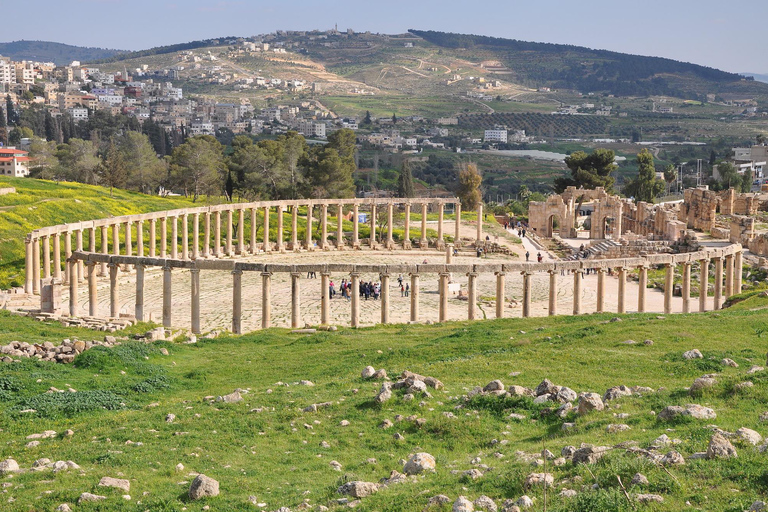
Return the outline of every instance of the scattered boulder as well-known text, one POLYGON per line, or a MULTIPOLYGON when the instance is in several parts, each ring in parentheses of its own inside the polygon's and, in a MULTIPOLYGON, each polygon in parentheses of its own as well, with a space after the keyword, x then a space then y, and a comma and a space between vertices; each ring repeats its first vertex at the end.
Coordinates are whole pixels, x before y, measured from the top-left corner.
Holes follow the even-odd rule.
POLYGON ((477 510, 484 510, 488 512, 497 512, 498 508, 494 501, 489 497, 484 495, 480 495, 473 503, 477 510))
POLYGON ((368 379, 372 377, 375 373, 375 368, 372 366, 366 366, 362 371, 360 376, 364 379, 368 379))
POLYGON ((735 449, 728 439, 717 431, 711 438, 708 446, 706 455, 707 459, 738 457, 735 449))
POLYGON ((539 396, 551 394, 556 392, 556 386, 552 382, 545 378, 537 387, 535 390, 535 396, 539 396))
POLYGON ((426 471, 434 471, 436 466, 435 458, 431 455, 427 453, 417 453, 411 456, 404 466, 404 472, 408 475, 416 475, 426 471))
POLYGON ((522 495, 515 503, 515 505, 519 507, 521 510, 525 510, 531 508, 533 505, 533 500, 529 497, 526 495, 522 495))
POLYGON ((717 415, 712 409, 696 404, 689 404, 684 407, 680 406, 667 406, 656 416, 661 420, 669 421, 679 416, 689 416, 695 419, 714 419, 717 415))
POLYGON ((528 489, 540 487, 552 487, 554 483, 554 476, 550 473, 530 473, 526 478, 524 482, 524 489, 528 490, 528 489))
POLYGON ((489 383, 483 388, 483 392, 489 392, 504 391, 505 387, 501 380, 494 380, 489 383))
POLYGON ((640 473, 636 473, 633 477, 631 481, 632 486, 633 485, 647 485, 650 483, 649 482, 646 476, 640 473))
POLYGON ((762 442, 763 438, 759 433, 749 428, 741 427, 735 432, 734 436, 741 442, 750 444, 755 446, 762 442))
POLYGON ((768 511, 768 505, 763 501, 755 501, 751 506, 748 512, 763 512, 768 511))
POLYGON ((172 413, 170 413, 166 415, 165 421, 169 423, 171 423, 176 419, 176 415, 172 413))
POLYGON ((450 498, 448 496, 444 495, 440 494, 442 495, 437 495, 430 498, 428 502, 428 505, 432 506, 437 505, 442 505, 447 504, 450 502, 450 498))
POLYGON ((474 506, 472 502, 463 496, 459 496, 452 506, 452 512, 474 512, 474 506))
POLYGON ((64 503, 65 504, 60 504, 55 510, 55 512, 72 512, 72 511, 68 504, 64 503))
POLYGON ((682 357, 687 360, 698 359, 703 359, 703 356, 701 352, 697 349, 693 349, 683 353, 682 357))
POLYGON ((78 504, 85 502, 93 502, 107 500, 106 496, 97 495, 87 492, 83 492, 78 499, 78 504))
POLYGON ((375 380, 386 380, 388 377, 387 373, 385 369, 379 369, 373 374, 372 378, 375 380))
POLYGON ((236 403, 244 400, 239 391, 235 391, 229 394, 217 397, 216 400, 217 402, 232 403, 236 403))
POLYGON ((600 396, 595 393, 582 393, 579 397, 579 401, 577 411, 579 415, 583 415, 595 410, 600 411, 604 409, 604 404, 600 396))
POLYGON ((536 396, 534 390, 529 388, 517 385, 513 385, 508 387, 507 394, 510 396, 529 396, 531 397, 536 396))
POLYGON ((370 482, 356 481, 352 481, 346 483, 338 488, 337 491, 339 494, 351 496, 355 498, 363 498, 375 493, 379 490, 379 484, 370 482))
POLYGON ((569 403, 575 401, 578 397, 577 393, 571 389, 567 387, 563 387, 558 390, 555 396, 555 401, 562 403, 569 403))
POLYGON ((572 459, 574 464, 594 464, 604 456, 611 448, 606 446, 594 447, 589 446, 589 447, 580 448, 573 453, 572 459))
POLYGON ((626 424, 609 424, 606 429, 607 433, 615 433, 624 431, 631 430, 630 426, 626 424))
POLYGON ((126 492, 126 493, 130 492, 130 481, 126 479, 120 479, 109 477, 102 477, 98 485, 104 487, 110 487, 120 489, 126 492))
POLYGON ((738 363, 737 363, 732 359, 728 358, 724 358, 721 362, 722 365, 737 368, 739 367, 738 363))
POLYGON ((672 450, 665 454, 660 460, 661 464, 666 466, 673 465, 681 465, 685 464, 685 460, 683 456, 679 452, 672 450))
POLYGON ((603 397, 603 401, 606 402, 612 400, 617 399, 624 396, 632 396, 632 390, 626 386, 620 385, 608 389, 605 393, 603 397))
POLYGON ((375 399, 375 403, 384 403, 392 398, 392 385, 388 382, 383 382, 380 389, 375 399))
POLYGON ((640 503, 646 504, 649 503, 664 503, 664 498, 657 494, 639 494, 634 498, 640 503))
POLYGON ((20 468, 16 460, 10 458, 0 462, 0 476, 6 475, 6 474, 19 472, 20 468))
POLYGON ((190 487, 188 494, 191 500, 195 500, 207 497, 219 496, 219 483, 218 481, 203 474, 199 474, 193 481, 190 487))
POLYGON ((710 387, 714 386, 717 382, 716 378, 710 377, 700 377, 695 379, 688 392, 693 395, 698 394, 703 390, 710 387))

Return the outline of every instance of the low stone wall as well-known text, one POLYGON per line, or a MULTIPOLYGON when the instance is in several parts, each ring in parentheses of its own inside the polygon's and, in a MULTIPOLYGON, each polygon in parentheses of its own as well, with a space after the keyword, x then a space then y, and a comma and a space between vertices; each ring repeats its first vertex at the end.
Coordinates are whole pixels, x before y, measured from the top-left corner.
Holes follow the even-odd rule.
POLYGON ((10 194, 16 193, 16 189, 13 187, 9 187, 7 188, 0 188, 0 196, 10 194))

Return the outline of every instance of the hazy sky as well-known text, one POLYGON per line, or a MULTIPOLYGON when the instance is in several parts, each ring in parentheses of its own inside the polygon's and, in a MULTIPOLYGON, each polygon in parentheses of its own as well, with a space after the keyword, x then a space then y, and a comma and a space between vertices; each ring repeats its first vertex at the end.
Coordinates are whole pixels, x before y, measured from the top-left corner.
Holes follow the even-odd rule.
POLYGON ((52 41, 78 45, 137 50, 156 46, 224 36, 249 36, 281 29, 292 30, 329 29, 338 23, 338 29, 400 34, 410 28, 479 34, 533 41, 563 43, 644 55, 661 56, 710 66, 734 72, 768 73, 768 53, 765 49, 768 2, 764 0, 733 0, 726 2, 711 0, 527 0, 487 0, 483 1, 449 0, 55 0, 0 0, 1 25, 0 43, 23 39, 52 41))

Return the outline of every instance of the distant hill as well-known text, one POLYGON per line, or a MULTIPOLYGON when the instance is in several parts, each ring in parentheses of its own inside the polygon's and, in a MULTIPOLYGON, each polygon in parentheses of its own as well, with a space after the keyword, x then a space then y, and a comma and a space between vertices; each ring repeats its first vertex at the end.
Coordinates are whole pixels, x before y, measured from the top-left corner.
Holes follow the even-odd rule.
MULTIPOLYGON (((666 95, 684 98, 700 99, 708 93, 744 91, 744 76, 708 67, 665 58, 634 55, 569 45, 531 42, 493 37, 418 30, 408 30, 433 45, 453 50, 462 49, 471 54, 491 54, 513 72, 515 81, 532 87, 545 86, 562 89, 571 89, 583 92, 607 93, 624 96, 666 95)), ((766 90, 762 83, 752 83, 755 94, 765 94, 766 90)))
POLYGON ((750 72, 746 72, 744 73, 740 73, 746 76, 751 76, 755 79, 753 80, 759 81, 764 83, 768 83, 768 74, 754 73, 750 72))
POLYGON ((23 40, 0 44, 0 55, 17 61, 24 60, 30 60, 44 62, 53 62, 57 65, 66 65, 75 60, 83 62, 112 57, 123 52, 119 50, 76 46, 53 42, 41 41, 29 41, 23 40))

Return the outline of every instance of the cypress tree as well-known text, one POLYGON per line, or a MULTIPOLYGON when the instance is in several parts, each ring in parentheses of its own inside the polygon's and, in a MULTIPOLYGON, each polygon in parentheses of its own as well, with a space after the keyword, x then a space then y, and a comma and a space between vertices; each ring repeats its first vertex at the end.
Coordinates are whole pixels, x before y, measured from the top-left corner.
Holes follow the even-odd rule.
POLYGON ((404 159, 398 179, 397 188, 398 197, 407 198, 414 197, 414 187, 412 174, 410 164, 408 159, 404 159))

